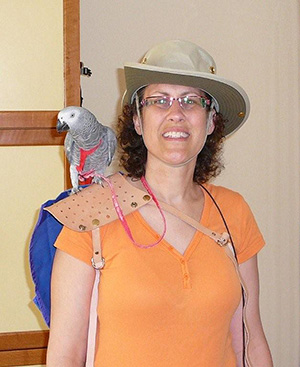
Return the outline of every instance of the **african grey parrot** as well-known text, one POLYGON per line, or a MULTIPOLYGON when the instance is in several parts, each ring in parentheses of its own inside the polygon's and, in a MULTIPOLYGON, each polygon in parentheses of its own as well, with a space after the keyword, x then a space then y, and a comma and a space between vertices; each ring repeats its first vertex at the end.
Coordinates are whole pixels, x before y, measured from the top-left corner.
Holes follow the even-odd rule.
POLYGON ((103 175, 107 167, 111 163, 117 144, 116 136, 113 130, 106 126, 103 126, 90 111, 82 107, 71 106, 63 109, 58 113, 57 132, 68 131, 64 143, 65 150, 67 158, 70 163, 70 174, 72 186, 72 193, 77 193, 79 189, 78 179, 82 181, 90 177, 94 177, 92 182, 101 183, 101 179, 99 175, 103 175))

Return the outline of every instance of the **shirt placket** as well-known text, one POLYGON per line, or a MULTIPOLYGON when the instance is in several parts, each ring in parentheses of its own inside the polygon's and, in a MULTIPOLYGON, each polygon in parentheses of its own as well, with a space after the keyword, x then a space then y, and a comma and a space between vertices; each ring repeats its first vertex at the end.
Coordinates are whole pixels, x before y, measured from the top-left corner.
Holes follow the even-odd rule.
POLYGON ((188 289, 192 288, 191 283, 191 279, 188 267, 188 263, 184 256, 178 253, 175 248, 170 245, 165 246, 176 259, 179 262, 182 274, 183 286, 183 288, 188 289))

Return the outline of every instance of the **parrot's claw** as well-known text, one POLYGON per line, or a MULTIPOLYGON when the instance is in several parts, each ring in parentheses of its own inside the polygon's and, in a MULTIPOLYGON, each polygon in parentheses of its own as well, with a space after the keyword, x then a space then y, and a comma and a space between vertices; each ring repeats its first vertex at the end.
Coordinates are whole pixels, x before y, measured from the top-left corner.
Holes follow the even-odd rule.
POLYGON ((92 182, 98 184, 99 184, 103 187, 104 187, 102 178, 98 175, 95 175, 93 178, 92 182))
POLYGON ((81 187, 76 187, 78 188, 73 187, 70 191, 70 195, 76 194, 80 192, 82 189, 81 187))

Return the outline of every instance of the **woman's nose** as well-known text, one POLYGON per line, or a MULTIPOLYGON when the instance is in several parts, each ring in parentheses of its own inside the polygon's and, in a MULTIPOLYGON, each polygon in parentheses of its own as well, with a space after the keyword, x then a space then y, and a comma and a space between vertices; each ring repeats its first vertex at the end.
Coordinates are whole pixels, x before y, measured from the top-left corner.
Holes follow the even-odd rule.
POLYGON ((177 120, 182 121, 185 117, 183 109, 181 106, 179 101, 175 99, 172 101, 172 105, 169 107, 168 112, 168 118, 171 120, 177 120))

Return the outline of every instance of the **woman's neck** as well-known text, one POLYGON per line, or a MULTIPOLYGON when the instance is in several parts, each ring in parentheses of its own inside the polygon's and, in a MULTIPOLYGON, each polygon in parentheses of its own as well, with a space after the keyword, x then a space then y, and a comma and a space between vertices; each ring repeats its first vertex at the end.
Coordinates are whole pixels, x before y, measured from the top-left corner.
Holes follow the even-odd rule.
POLYGON ((183 202, 187 203, 193 201, 198 197, 200 189, 198 185, 193 182, 194 165, 187 165, 179 167, 173 167, 165 165, 161 165, 160 167, 154 167, 146 164, 146 171, 145 178, 155 195, 158 199, 170 204, 179 204, 183 202))

